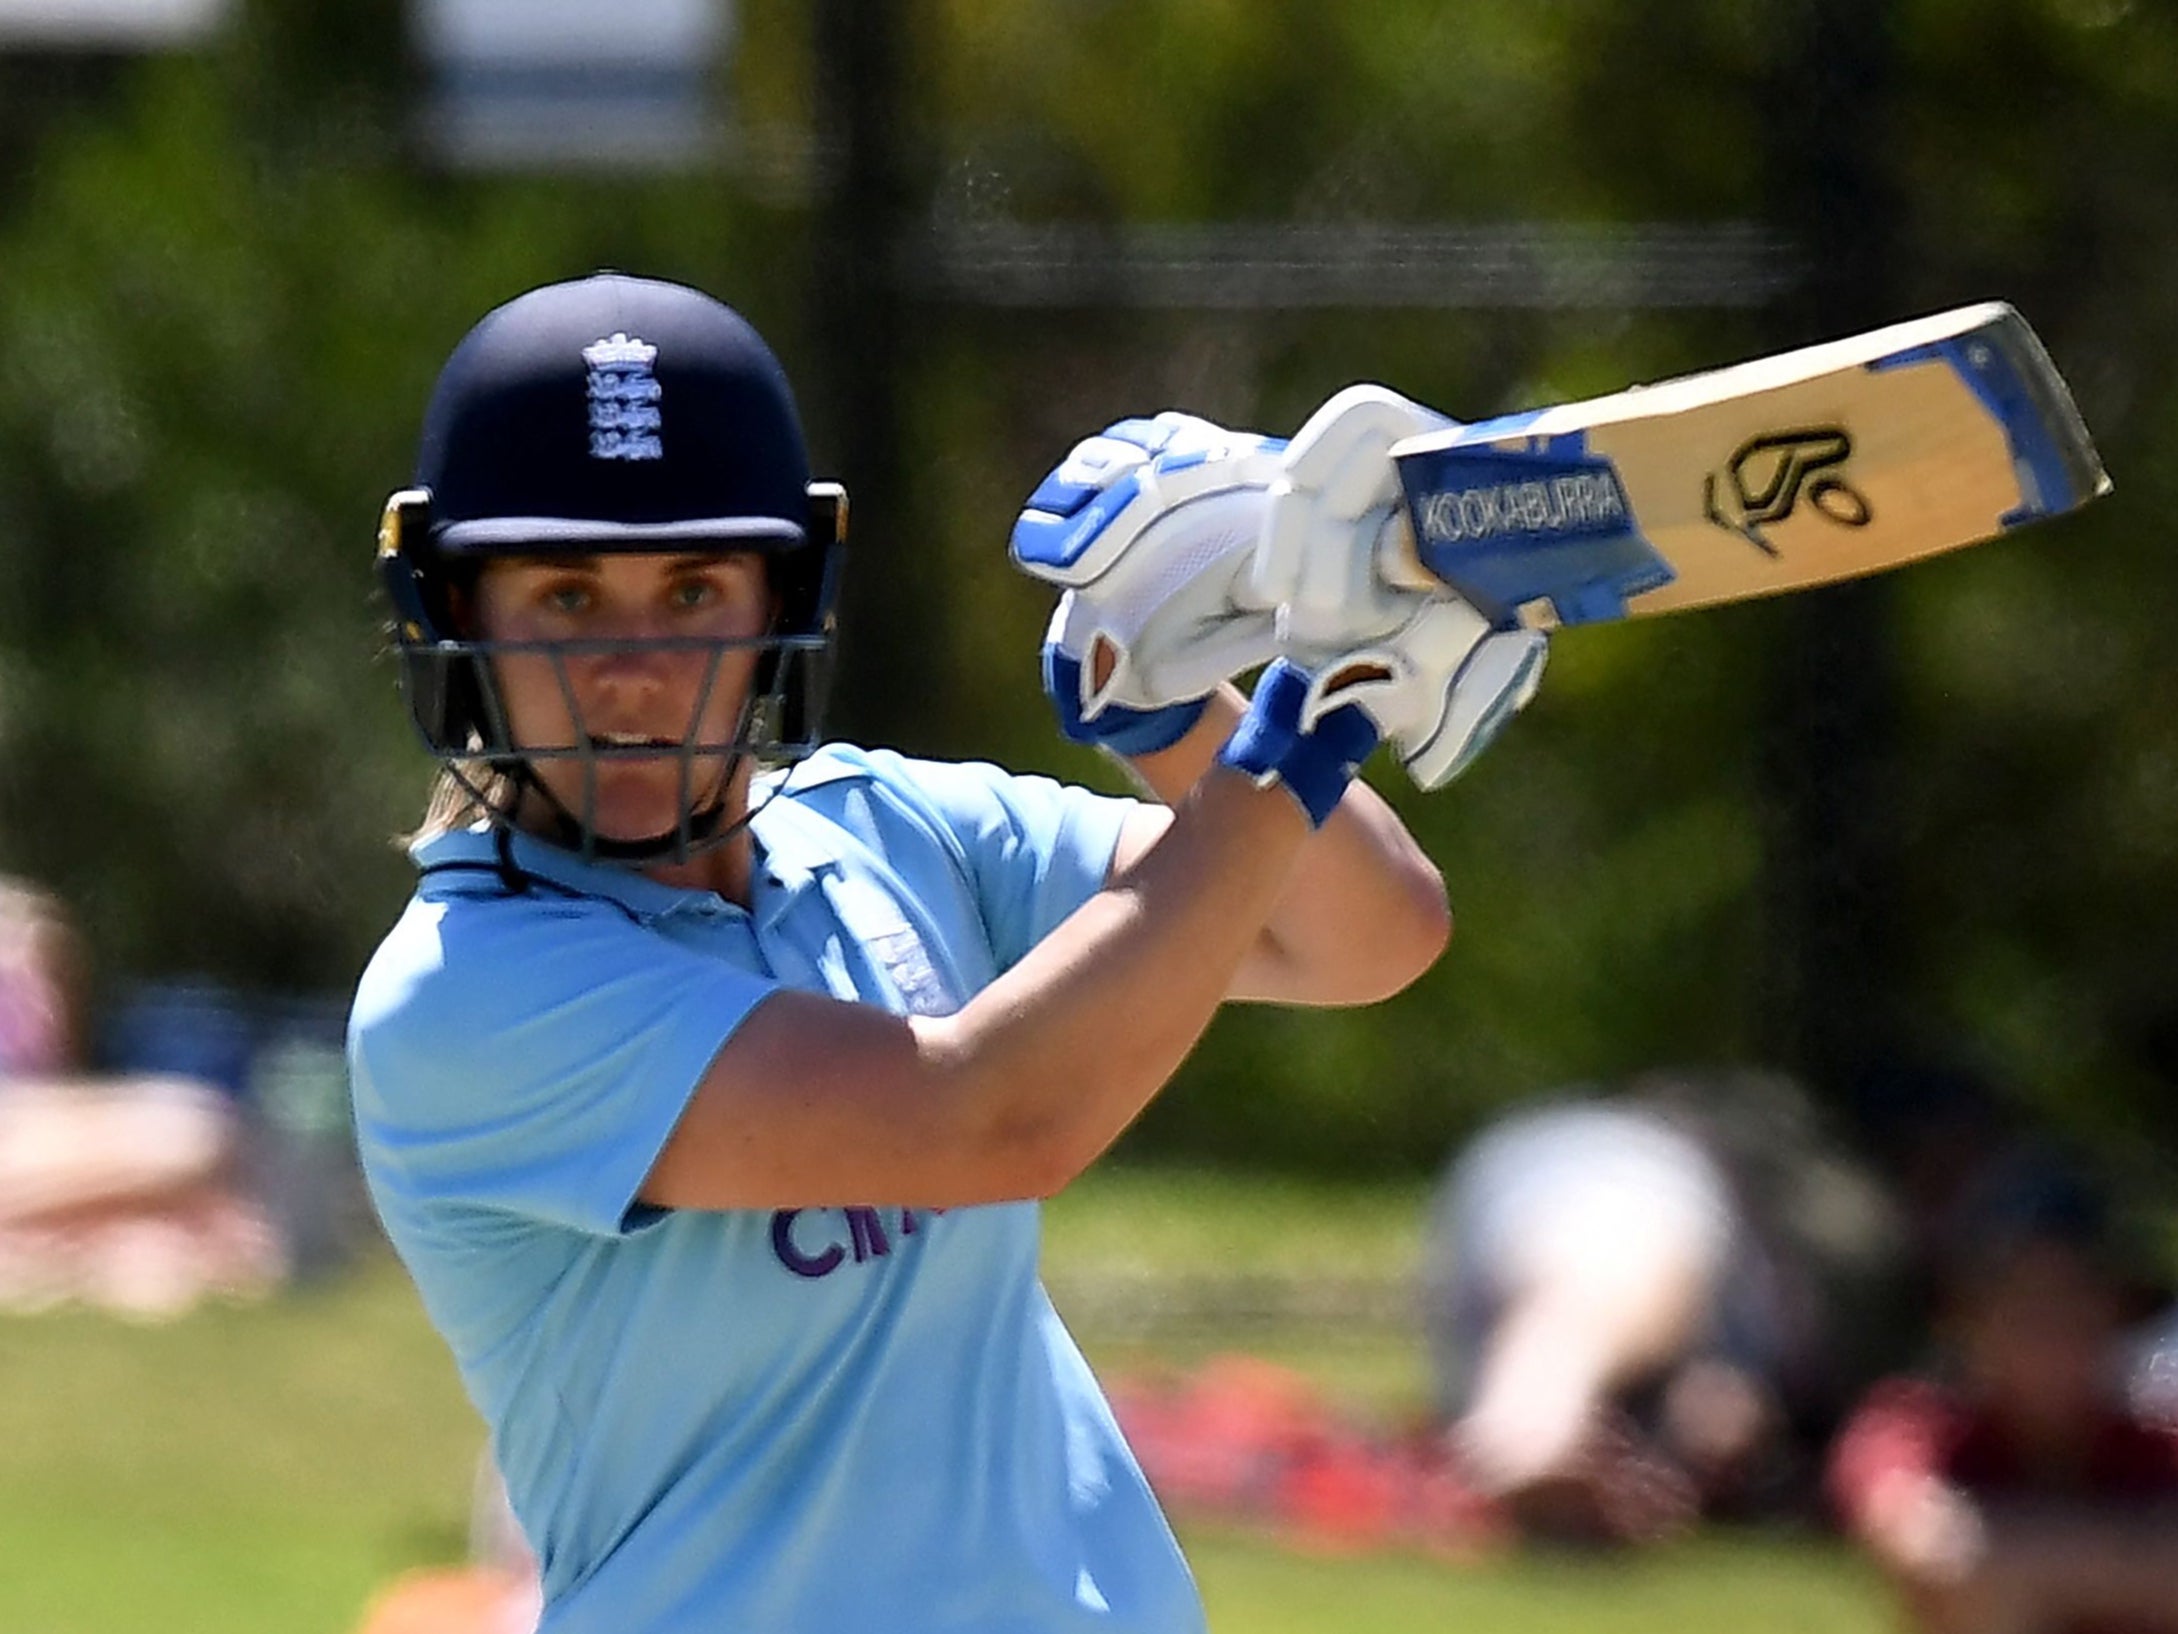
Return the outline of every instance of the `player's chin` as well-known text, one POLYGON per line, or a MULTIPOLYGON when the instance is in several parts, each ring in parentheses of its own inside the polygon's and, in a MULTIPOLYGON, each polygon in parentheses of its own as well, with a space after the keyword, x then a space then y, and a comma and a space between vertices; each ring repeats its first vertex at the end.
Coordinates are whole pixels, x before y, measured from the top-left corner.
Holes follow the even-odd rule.
POLYGON ((685 778, 678 756, 664 756, 655 761, 635 758, 601 770, 589 802, 588 825, 600 839, 635 843, 676 830, 685 812, 701 813, 717 805, 727 795, 725 766, 700 759, 689 762, 685 778))

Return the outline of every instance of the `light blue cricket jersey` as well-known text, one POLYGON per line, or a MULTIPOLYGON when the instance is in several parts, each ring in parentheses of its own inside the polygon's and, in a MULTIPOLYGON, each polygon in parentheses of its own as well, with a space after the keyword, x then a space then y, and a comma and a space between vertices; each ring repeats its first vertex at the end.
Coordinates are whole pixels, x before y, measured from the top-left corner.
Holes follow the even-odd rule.
POLYGON ((752 823, 759 854, 750 912, 517 836, 511 849, 528 888, 508 888, 488 833, 456 833, 418 847, 419 892, 362 977, 350 1026, 351 1067, 363 1164, 380 1214, 486 1421, 516 1512, 541 1558, 548 1634, 928 1634, 949 1631, 1175 1634, 1203 1627, 1193 1581, 1109 1409, 1038 1281, 1039 1209, 1031 1203, 934 1211, 883 1205, 767 1212, 658 1212, 634 1198, 707 1064, 744 1015, 782 984, 910 1012, 949 1012, 1019 958, 1102 884, 1128 803, 979 765, 943 765, 836 746, 803 763, 752 823))

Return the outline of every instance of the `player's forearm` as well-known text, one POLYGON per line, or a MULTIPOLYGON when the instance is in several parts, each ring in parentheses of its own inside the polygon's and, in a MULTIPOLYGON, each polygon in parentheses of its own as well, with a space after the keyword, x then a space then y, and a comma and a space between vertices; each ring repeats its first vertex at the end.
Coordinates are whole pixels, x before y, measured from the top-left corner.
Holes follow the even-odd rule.
MULTIPOLYGON (((1450 933, 1451 923, 1442 876, 1380 795, 1356 779, 1322 829, 1303 847, 1282 895, 1252 948, 1234 997, 1289 1003, 1335 1005, 1373 1002, 1402 989, 1436 961, 1450 933)), ((1228 685, 1212 698, 1201 722, 1173 747, 1129 762, 1140 781, 1166 805, 1177 805, 1200 778, 1245 708, 1238 692, 1228 685)))
POLYGON ((918 1023, 969 1148, 990 1152, 994 1171, 1024 1173, 1040 1195, 1057 1190, 1107 1147, 1169 1079, 1206 1027, 1282 891, 1309 829, 1298 807, 1282 788, 1258 788, 1241 774, 1220 768, 1198 780, 1155 845, 954 1016, 918 1023))

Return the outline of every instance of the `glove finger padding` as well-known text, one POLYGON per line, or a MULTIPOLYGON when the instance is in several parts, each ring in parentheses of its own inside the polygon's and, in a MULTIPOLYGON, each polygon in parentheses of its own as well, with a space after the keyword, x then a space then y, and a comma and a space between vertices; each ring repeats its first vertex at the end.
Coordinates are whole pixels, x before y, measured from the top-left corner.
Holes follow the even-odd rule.
POLYGON ((1260 601, 1286 605, 1292 637, 1306 643, 1332 646, 1367 640, 1395 628, 1406 612, 1400 591, 1387 582, 1379 565, 1380 539, 1393 528, 1402 490, 1389 451, 1400 440, 1454 423, 1381 385, 1360 384, 1332 395, 1287 444, 1277 480, 1271 485, 1267 515, 1251 572, 1253 596, 1260 601))
POLYGON ((1405 621, 1383 638, 1337 653, 1289 648, 1314 677, 1302 717, 1304 724, 1329 711, 1352 704, 1366 711, 1393 743, 1415 784, 1428 791, 1442 786, 1470 765, 1505 723, 1534 696, 1548 651, 1545 636, 1531 631, 1497 632, 1468 605, 1452 597, 1401 596, 1405 621))
MULTIPOLYGON (((1123 421, 1077 444, 1031 495, 1012 532, 1010 547, 1015 564, 1032 576, 1071 590, 1098 585, 1116 570, 1131 575, 1144 531, 1164 514, 1205 496, 1238 490, 1263 494, 1278 474, 1283 442, 1251 433, 1230 431, 1194 417, 1167 411, 1151 420, 1123 421)), ((1245 542, 1252 546, 1260 526, 1260 515, 1245 542)))
POLYGON ((1206 697, 1176 698, 1161 704, 1132 704, 1120 695, 1125 654, 1097 634, 1095 616, 1075 591, 1063 593, 1050 622, 1042 652, 1043 686, 1053 705, 1062 735, 1072 741, 1103 747, 1121 755, 1136 756, 1167 748, 1185 736, 1206 709, 1206 697))

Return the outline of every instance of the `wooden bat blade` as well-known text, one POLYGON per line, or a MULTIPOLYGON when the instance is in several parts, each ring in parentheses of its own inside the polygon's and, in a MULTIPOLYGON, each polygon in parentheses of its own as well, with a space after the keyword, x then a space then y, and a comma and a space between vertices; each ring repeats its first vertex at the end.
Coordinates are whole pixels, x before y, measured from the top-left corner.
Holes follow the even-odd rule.
POLYGON ((1433 432, 1394 445, 1410 529, 1385 573, 1397 583, 1448 585, 1498 622, 1546 626, 1636 616, 1778 593, 1882 570, 1997 535, 2084 504, 2111 486, 2068 390, 2032 330, 2008 304, 1989 302, 1775 356, 1594 399, 1433 432))

